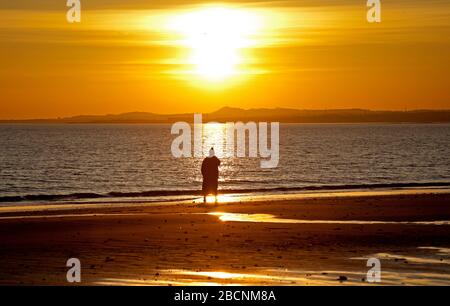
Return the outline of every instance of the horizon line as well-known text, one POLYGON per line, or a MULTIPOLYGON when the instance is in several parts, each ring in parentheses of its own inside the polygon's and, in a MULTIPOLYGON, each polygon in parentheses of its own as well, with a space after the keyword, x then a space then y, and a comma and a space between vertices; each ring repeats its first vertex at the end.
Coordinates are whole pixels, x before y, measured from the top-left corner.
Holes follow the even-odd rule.
POLYGON ((89 114, 83 114, 52 117, 42 117, 38 118, 34 117, 26 118, 0 118, 0 122, 5 121, 26 121, 49 120, 59 120, 70 119, 80 117, 96 117, 117 116, 129 114, 149 114, 159 116, 166 116, 189 115, 198 114, 209 115, 226 109, 248 111, 271 110, 288 110, 309 112, 310 111, 324 112, 331 111, 355 111, 378 112, 393 112, 397 113, 420 112, 449 112, 450 108, 446 109, 428 109, 424 108, 408 109, 401 110, 397 109, 379 109, 357 108, 310 109, 301 109, 285 107, 277 107, 269 108, 265 107, 253 108, 244 108, 225 106, 214 111, 208 112, 199 112, 193 111, 189 112, 169 113, 158 113, 150 111, 128 111, 117 113, 89 114))

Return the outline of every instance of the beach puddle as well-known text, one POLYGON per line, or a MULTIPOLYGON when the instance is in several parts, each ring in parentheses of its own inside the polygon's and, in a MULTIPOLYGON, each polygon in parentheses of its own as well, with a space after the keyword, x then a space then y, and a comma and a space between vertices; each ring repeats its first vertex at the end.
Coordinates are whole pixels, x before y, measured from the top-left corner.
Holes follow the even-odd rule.
POLYGON ((372 254, 362 257, 354 257, 349 259, 354 260, 360 260, 365 261, 371 258, 376 258, 380 260, 381 268, 382 284, 391 285, 397 285, 401 284, 412 285, 450 285, 450 249, 448 248, 425 246, 427 247, 419 247, 415 250, 408 250, 406 254, 399 254, 387 252, 383 252, 372 254))
POLYGON ((212 212, 207 214, 217 216, 221 221, 226 222, 246 222, 269 223, 276 223, 299 224, 320 224, 363 225, 383 224, 412 225, 450 225, 450 221, 446 220, 436 221, 383 221, 361 220, 310 220, 292 219, 280 218, 274 215, 268 214, 254 214, 232 213, 216 212, 212 212))
MULTIPOLYGON (((410 251, 408 255, 397 254, 385 252, 376 253, 369 256, 361 257, 355 257, 350 259, 365 260, 371 257, 378 258, 379 260, 399 262, 404 262, 412 264, 435 265, 450 265, 450 248, 436 247, 427 246, 425 247, 417 247, 417 251, 412 252, 410 251)), ((450 266, 448 272, 450 279, 450 266)))
POLYGON ((231 213, 213 212, 207 214, 211 215, 216 216, 222 221, 226 222, 230 221, 237 222, 254 222, 275 223, 297 223, 302 220, 291 219, 287 219, 277 218, 276 216, 269 214, 249 214, 231 213))
POLYGON ((432 250, 436 251, 436 255, 443 255, 450 256, 450 248, 436 247, 432 247, 428 246, 426 247, 418 247, 419 250, 432 250))
POLYGON ((450 261, 447 259, 441 258, 434 256, 422 257, 418 256, 404 255, 399 255, 388 253, 377 253, 372 256, 381 260, 389 260, 397 262, 402 262, 412 264, 420 264, 443 265, 450 265, 450 261))

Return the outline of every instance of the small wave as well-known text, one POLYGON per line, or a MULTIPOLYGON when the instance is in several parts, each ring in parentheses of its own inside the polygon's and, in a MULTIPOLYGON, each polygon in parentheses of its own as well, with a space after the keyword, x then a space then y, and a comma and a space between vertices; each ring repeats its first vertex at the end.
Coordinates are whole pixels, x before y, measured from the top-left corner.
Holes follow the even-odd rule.
MULTIPOLYGON (((185 190, 155 190, 139 192, 110 192, 105 194, 93 193, 50 194, 19 195, 15 196, 0 196, 0 203, 11 203, 27 201, 72 201, 76 200, 121 198, 158 197, 181 196, 201 196, 201 190, 193 190, 187 189, 185 190)), ((450 182, 437 182, 433 183, 391 183, 369 184, 339 185, 316 185, 296 187, 253 188, 235 189, 223 189, 218 191, 222 194, 237 194, 260 193, 273 193, 290 192, 313 191, 359 190, 365 190, 395 188, 418 188, 422 187, 433 188, 437 188, 450 187, 450 182)))

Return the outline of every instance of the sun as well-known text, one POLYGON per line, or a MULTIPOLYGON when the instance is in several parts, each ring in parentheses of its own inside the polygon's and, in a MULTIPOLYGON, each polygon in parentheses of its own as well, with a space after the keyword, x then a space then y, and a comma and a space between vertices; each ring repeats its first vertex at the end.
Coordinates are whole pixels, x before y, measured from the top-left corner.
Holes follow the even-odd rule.
POLYGON ((210 81, 220 81, 243 73, 242 67, 246 64, 242 50, 253 46, 255 43, 252 37, 258 30, 260 21, 257 15, 248 11, 241 9, 222 7, 208 7, 180 14, 174 17, 169 24, 170 28, 181 34, 180 45, 189 50, 189 55, 185 62, 190 68, 189 73, 210 81))

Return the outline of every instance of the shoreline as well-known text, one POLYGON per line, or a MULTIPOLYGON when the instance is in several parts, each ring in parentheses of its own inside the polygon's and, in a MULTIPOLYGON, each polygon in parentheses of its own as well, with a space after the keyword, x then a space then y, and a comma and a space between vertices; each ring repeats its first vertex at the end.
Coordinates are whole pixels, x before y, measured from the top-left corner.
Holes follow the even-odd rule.
MULTIPOLYGON (((47 194, 42 193, 36 194, 14 195, 7 195, 0 196, 0 206, 19 204, 24 202, 43 203, 47 202, 60 203, 99 203, 124 201, 129 202, 162 202, 179 201, 185 199, 189 200, 195 197, 201 196, 201 190, 197 189, 189 189, 183 190, 180 189, 176 190, 156 190, 129 192, 119 191, 113 191, 105 193, 100 193, 93 191, 78 192, 62 194, 63 193, 47 194)), ((250 189, 246 188, 237 189, 233 188, 220 189, 219 193, 226 196, 237 196, 241 195, 262 196, 289 194, 309 194, 334 193, 366 191, 401 190, 417 190, 450 189, 450 182, 442 181, 437 181, 433 182, 421 182, 413 183, 409 182, 397 183, 348 184, 332 185, 318 185, 274 187, 250 189)))
MULTIPOLYGON (((365 189, 340 190, 322 191, 296 192, 279 193, 231 194, 219 194, 218 199, 220 204, 243 203, 250 202, 273 201, 292 201, 306 199, 335 198, 356 197, 391 196, 409 195, 450 194, 450 188, 435 187, 423 188, 387 188, 365 189)), ((28 212, 74 210, 119 208, 170 206, 182 204, 203 204, 203 198, 200 196, 185 199, 185 197, 165 199, 160 200, 156 199, 149 200, 144 198, 139 200, 134 199, 129 201, 122 199, 106 199, 103 201, 79 201, 55 202, 49 201, 5 203, 0 203, 0 219, 3 213, 28 212)), ((210 197, 207 201, 214 202, 210 197)))

